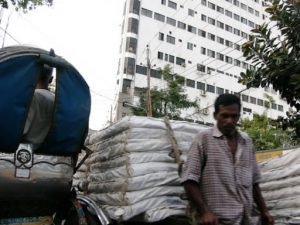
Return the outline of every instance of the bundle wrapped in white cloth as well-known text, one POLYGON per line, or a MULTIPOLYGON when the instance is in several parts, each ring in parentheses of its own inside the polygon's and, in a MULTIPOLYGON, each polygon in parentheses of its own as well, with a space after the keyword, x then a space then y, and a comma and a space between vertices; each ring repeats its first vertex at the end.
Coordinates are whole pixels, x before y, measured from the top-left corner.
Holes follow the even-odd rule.
POLYGON ((184 215, 187 201, 182 198, 184 190, 180 183, 180 164, 185 161, 187 152, 196 134, 207 127, 203 125, 188 122, 131 116, 133 117, 127 117, 107 128, 94 133, 87 138, 86 143, 93 152, 86 162, 88 169, 86 174, 87 184, 86 194, 90 196, 97 204, 108 212, 110 218, 121 221, 126 221, 138 217, 141 221, 152 222, 161 220, 172 215, 184 215))
POLYGON ((294 148, 294 149, 287 151, 287 153, 280 156, 272 159, 265 162, 260 163, 262 177, 260 185, 264 198, 272 216, 273 216, 275 220, 275 224, 300 224, 300 148, 294 148))

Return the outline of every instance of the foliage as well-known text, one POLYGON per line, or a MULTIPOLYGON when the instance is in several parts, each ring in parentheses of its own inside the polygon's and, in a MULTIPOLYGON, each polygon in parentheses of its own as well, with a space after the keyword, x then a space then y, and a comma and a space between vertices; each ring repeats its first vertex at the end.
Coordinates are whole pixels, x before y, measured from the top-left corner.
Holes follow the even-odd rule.
MULTIPOLYGON (((151 89, 152 107, 152 113, 153 117, 162 117, 166 116, 172 119, 180 119, 181 110, 186 109, 192 107, 197 107, 196 101, 192 101, 188 100, 187 94, 184 94, 184 87, 183 89, 184 82, 184 78, 179 76, 175 76, 170 73, 170 67, 171 66, 167 65, 160 71, 165 81, 167 81, 167 89, 161 89, 155 88, 151 89)), ((143 116, 147 115, 146 111, 147 107, 147 89, 145 88, 140 92, 139 106, 133 109, 134 115, 138 115, 143 116)))
POLYGON ((14 7, 16 11, 21 10, 23 10, 23 12, 27 12, 30 10, 34 9, 38 6, 47 5, 45 6, 50 6, 53 4, 53 0, 0 0, 0 6, 3 8, 9 8, 10 6, 14 7))
POLYGON ((240 122, 240 129, 248 134, 254 142, 257 150, 268 150, 275 149, 279 147, 291 146, 297 144, 296 142, 292 140, 291 135, 292 131, 282 131, 278 126, 278 122, 272 120, 268 118, 266 114, 259 115, 254 113, 253 120, 248 119, 242 119, 240 122))
POLYGON ((273 0, 273 3, 265 9, 270 15, 271 22, 268 24, 263 24, 252 30, 253 34, 252 38, 242 46, 244 57, 251 62, 254 67, 241 74, 242 79, 239 81, 249 87, 263 87, 271 85, 274 89, 280 93, 282 98, 284 98, 290 106, 295 108, 298 113, 292 115, 288 115, 288 119, 282 119, 282 123, 284 128, 291 126, 295 129, 297 134, 300 134, 300 101, 299 103, 300 95, 300 7, 300 0, 273 0), (275 28, 281 34, 277 36, 274 36, 274 32, 275 28), (294 120, 299 120, 298 122, 294 120))

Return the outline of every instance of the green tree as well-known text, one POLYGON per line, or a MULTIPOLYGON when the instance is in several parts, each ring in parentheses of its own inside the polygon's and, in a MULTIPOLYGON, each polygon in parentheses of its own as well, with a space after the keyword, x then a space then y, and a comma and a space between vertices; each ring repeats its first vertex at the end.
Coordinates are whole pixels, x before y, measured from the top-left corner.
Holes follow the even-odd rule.
MULTIPOLYGON (((155 88, 151 89, 152 109, 152 113, 153 117, 162 117, 166 116, 172 119, 180 119, 181 110, 186 109, 193 107, 197 107, 197 101, 189 101, 187 94, 184 93, 185 91, 183 87, 184 83, 184 78, 177 75, 173 75, 169 72, 171 71, 169 64, 160 71, 165 81, 167 81, 167 89, 161 89, 155 88)), ((143 88, 140 92, 140 96, 139 103, 138 107, 133 109, 133 114, 143 116, 147 115, 146 108, 147 110, 147 89, 143 88)))
POLYGON ((23 10, 23 12, 27 12, 30 10, 34 9, 38 6, 46 5, 47 6, 51 6, 53 2, 53 0, 0 0, 0 5, 3 9, 4 8, 14 7, 16 11, 21 10, 23 10))
POLYGON ((291 139, 291 131, 285 130, 287 131, 282 131, 278 126, 277 121, 272 120, 267 117, 266 113, 261 115, 255 114, 253 115, 253 119, 251 120, 248 118, 240 120, 240 130, 245 131, 251 138, 254 142, 257 150, 268 150, 275 149, 281 147, 291 146, 297 143, 291 139))
POLYGON ((253 35, 250 41, 246 42, 242 47, 245 58, 251 62, 254 68, 246 70, 246 72, 241 73, 241 78, 240 82, 250 87, 263 87, 271 85, 274 89, 280 93, 282 98, 284 98, 291 107, 295 107, 297 113, 289 114, 287 118, 281 120, 283 128, 293 127, 295 132, 295 137, 300 135, 300 76, 300 0, 273 0, 273 2, 270 6, 266 8, 266 12, 270 14, 270 23, 266 23, 252 30, 253 35), (280 33, 280 35, 275 36, 276 31, 280 33))

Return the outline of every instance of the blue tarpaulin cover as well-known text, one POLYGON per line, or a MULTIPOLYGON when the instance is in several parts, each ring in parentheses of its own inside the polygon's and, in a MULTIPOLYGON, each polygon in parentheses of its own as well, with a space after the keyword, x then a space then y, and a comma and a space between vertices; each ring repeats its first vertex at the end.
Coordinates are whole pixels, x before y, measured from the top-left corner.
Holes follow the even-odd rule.
MULTIPOLYGON (((0 49, 0 131, 0 152, 11 153, 15 152, 21 140, 22 135, 29 107, 34 91, 41 63, 41 55, 49 54, 49 52, 35 48, 20 46, 14 46, 0 49)), ((55 105, 54 114, 50 130, 43 144, 37 151, 44 154, 57 155, 69 155, 79 151, 85 137, 87 130, 91 104, 90 94, 88 85, 80 74, 73 66, 63 59, 59 57, 54 57, 51 63, 50 61, 50 66, 56 67, 56 82, 55 105), (59 59, 59 63, 55 62, 57 58, 59 59)))

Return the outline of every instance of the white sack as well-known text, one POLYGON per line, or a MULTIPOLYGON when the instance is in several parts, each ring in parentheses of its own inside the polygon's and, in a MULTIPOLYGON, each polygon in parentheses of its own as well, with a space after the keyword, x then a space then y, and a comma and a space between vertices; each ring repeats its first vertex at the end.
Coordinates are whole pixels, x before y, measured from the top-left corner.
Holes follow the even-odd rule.
POLYGON ((114 181, 103 183, 104 182, 99 183, 95 182, 89 182, 88 189, 89 193, 98 193, 115 192, 119 191, 123 192, 128 191, 134 191, 154 187, 165 185, 180 185, 180 179, 178 173, 179 172, 168 172, 162 171, 162 172, 144 175, 142 176, 134 177, 126 179, 122 178, 115 179, 114 181))
POLYGON ((158 187, 155 187, 136 191, 124 192, 99 193, 95 193, 89 194, 89 198, 90 197, 101 205, 123 206, 127 205, 131 205, 146 199, 156 197, 163 196, 161 197, 168 196, 181 196, 184 192, 184 188, 181 186, 162 186, 158 187))

